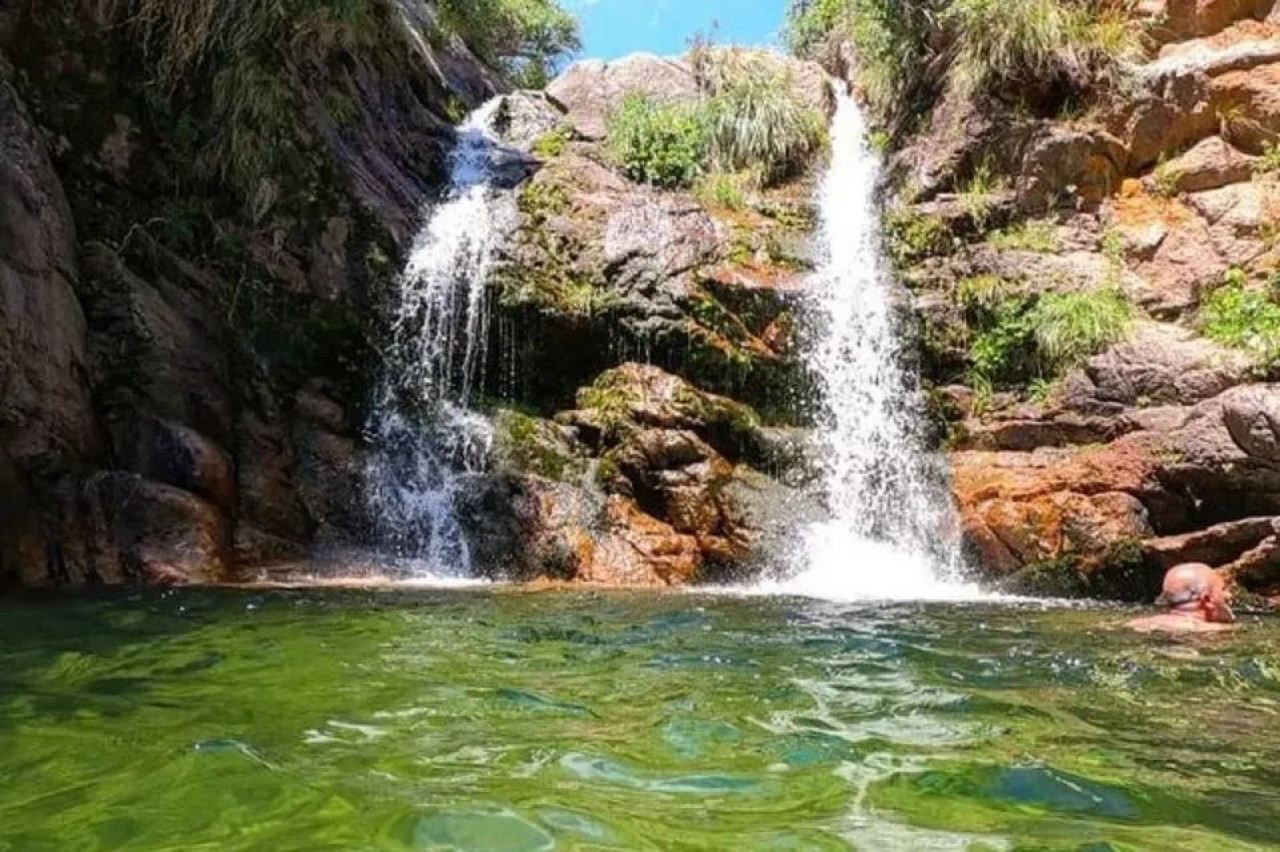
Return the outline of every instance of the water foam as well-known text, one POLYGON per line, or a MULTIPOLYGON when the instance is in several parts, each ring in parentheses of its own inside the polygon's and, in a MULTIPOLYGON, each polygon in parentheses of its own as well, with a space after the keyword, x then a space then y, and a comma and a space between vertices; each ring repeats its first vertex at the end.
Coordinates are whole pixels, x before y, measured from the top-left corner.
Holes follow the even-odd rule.
POLYGON ((821 262, 811 281, 809 313, 814 327, 806 356, 820 392, 818 441, 821 489, 829 517, 803 529, 799 562, 791 579, 765 584, 761 590, 843 600, 902 599, 958 600, 980 596, 977 587, 958 582, 959 549, 940 459, 926 449, 919 427, 924 421, 917 384, 898 326, 894 281, 885 268, 875 191, 881 164, 867 143, 865 121, 857 103, 841 91, 832 128, 832 160, 819 194, 821 262))

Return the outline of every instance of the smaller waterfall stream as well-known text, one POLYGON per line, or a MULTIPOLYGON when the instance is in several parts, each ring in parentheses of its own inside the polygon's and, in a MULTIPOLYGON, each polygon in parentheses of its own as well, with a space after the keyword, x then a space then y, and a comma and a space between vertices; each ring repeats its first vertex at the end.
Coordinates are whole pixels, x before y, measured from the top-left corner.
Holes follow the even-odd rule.
POLYGON ((496 242, 515 216, 510 196, 493 186, 494 159, 499 147, 490 127, 500 101, 496 98, 474 112, 458 127, 458 142, 450 157, 450 187, 416 239, 395 293, 392 320, 393 336, 369 428, 375 450, 369 466, 370 508, 379 543, 416 565, 415 572, 459 576, 472 575, 470 553, 454 512, 454 496, 464 476, 482 470, 493 437, 487 420, 468 408, 481 377, 487 342, 486 286, 496 242))
POLYGON ((833 156, 820 193, 822 262, 813 279, 810 313, 816 326, 807 356, 817 379, 822 400, 818 427, 822 487, 829 518, 806 529, 799 573, 784 584, 784 590, 821 597, 916 599, 973 595, 973 588, 950 583, 959 561, 944 482, 936 457, 926 450, 918 430, 923 420, 914 376, 904 366, 903 342, 895 318, 893 283, 884 266, 875 189, 881 165, 867 144, 865 123, 858 105, 841 92, 832 130, 833 156))

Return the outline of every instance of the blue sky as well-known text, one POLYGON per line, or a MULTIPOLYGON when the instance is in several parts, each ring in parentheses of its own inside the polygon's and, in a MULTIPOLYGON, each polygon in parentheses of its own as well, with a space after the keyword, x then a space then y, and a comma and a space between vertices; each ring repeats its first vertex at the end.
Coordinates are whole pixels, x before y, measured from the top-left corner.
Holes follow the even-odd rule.
POLYGON ((566 9, 579 16, 582 22, 584 48, 581 57, 611 59, 629 53, 642 50, 665 55, 682 53, 686 48, 688 39, 696 33, 709 31, 712 21, 719 21, 716 43, 774 44, 783 21, 787 0, 561 0, 566 9))

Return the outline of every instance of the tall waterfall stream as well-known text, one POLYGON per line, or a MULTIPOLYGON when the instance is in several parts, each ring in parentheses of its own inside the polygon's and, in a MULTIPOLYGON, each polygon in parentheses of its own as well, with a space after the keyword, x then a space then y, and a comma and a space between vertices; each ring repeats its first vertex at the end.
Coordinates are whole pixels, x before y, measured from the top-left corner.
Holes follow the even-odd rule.
POLYGON ((409 560, 414 575, 473 576, 468 544, 454 513, 455 494, 466 475, 482 469, 493 437, 487 419, 468 408, 481 378, 487 342, 488 317, 486 291, 495 242, 515 219, 511 196, 492 185, 493 159, 499 147, 490 127, 501 100, 495 98, 474 112, 458 127, 458 143, 450 158, 450 187, 417 237, 398 285, 392 321, 393 337, 369 428, 375 449, 369 468, 371 510, 379 540, 395 555, 409 560))
POLYGON ((940 459, 926 449, 919 428, 924 421, 915 375, 905 367, 908 359, 895 315, 893 281, 886 269, 875 192, 881 164, 868 145, 865 121, 858 105, 837 86, 837 109, 831 130, 832 160, 820 188, 820 266, 810 283, 809 314, 815 330, 805 352, 821 396, 816 454, 829 518, 806 528, 798 572, 781 589, 817 597, 918 599, 972 596, 977 589, 953 582, 959 566, 959 551, 940 459))

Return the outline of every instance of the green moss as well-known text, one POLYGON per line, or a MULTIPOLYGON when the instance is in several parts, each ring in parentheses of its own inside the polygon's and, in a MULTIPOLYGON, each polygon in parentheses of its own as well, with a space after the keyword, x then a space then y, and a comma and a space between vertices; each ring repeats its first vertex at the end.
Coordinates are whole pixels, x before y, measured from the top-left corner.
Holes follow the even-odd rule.
POLYGON ((561 124, 540 136, 533 144, 531 150, 536 157, 545 160, 551 159, 561 156, 567 148, 573 133, 572 127, 566 124, 561 124))
POLYGON ((905 266, 934 254, 944 253, 954 246, 955 242, 945 219, 938 214, 922 214, 909 207, 889 212, 885 221, 890 253, 897 265, 905 266))
POLYGON ((987 238, 987 243, 994 248, 1002 250, 1020 250, 1048 254, 1055 254, 1062 251, 1053 222, 1045 220, 1032 220, 1018 223, 1005 229, 993 232, 987 238))
POLYGON ((1041 597, 1055 597, 1074 598, 1087 597, 1089 590, 1089 581, 1082 568, 1082 561, 1077 554, 1065 554, 1060 556, 1031 562, 1015 574, 1005 580, 1003 584, 1006 590, 1013 593, 1041 597))
POLYGON ((506 409, 497 412, 493 419, 495 430, 495 449, 502 464, 509 468, 558 481, 567 481, 580 477, 586 469, 585 460, 576 453, 555 424, 514 410, 506 409))

